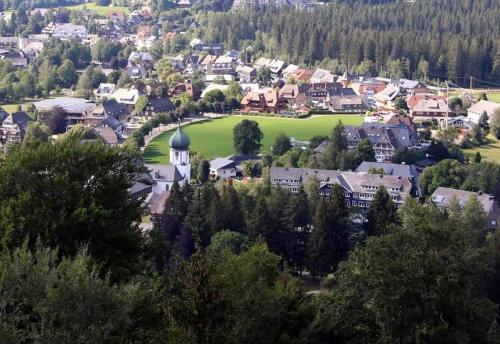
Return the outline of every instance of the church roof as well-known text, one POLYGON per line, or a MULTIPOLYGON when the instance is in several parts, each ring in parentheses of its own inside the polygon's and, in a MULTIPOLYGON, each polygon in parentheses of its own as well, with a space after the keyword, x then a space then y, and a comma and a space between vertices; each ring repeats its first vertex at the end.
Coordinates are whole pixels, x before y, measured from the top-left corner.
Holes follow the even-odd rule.
POLYGON ((181 150, 187 150, 190 144, 190 140, 189 138, 179 126, 174 134, 170 137, 169 144, 171 148, 181 150))

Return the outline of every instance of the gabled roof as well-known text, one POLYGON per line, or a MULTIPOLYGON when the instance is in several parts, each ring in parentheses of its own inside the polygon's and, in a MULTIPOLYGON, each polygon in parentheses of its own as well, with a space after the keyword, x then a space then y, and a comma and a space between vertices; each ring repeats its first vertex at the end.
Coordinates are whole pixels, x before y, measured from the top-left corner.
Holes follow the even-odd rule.
POLYGON ((175 165, 170 164, 168 165, 153 165, 149 164, 145 166, 151 171, 151 176, 154 181, 163 181, 167 182, 180 181, 184 179, 182 175, 178 170, 175 165))
POLYGON ((458 201, 461 208, 468 202, 471 197, 475 195, 481 204, 486 214, 490 214, 494 209, 495 201, 493 196, 485 193, 479 193, 455 189, 442 187, 438 187, 431 196, 431 200, 439 207, 444 207, 448 206, 450 201, 455 197, 458 201))
POLYGON ((29 115, 25 112, 23 111, 19 111, 21 112, 15 112, 11 114, 11 116, 13 123, 17 126, 19 130, 25 132, 29 122, 33 121, 29 115))
POLYGON ((491 101, 480 100, 480 101, 471 106, 468 110, 470 112, 481 114, 485 111, 490 117, 496 109, 500 109, 500 103, 496 103, 491 101))
POLYGON ((236 166, 235 162, 234 161, 227 158, 216 158, 210 161, 210 168, 216 170, 224 169, 235 168, 236 166))

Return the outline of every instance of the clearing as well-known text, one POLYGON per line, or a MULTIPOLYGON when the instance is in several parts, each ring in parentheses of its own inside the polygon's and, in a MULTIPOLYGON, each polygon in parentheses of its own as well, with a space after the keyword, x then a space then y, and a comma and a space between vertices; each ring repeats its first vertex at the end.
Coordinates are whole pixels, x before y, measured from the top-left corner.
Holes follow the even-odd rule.
MULTIPOLYGON (((251 116, 229 116, 188 125, 182 128, 191 139, 190 151, 201 153, 205 158, 210 159, 218 156, 223 157, 234 153, 233 146, 233 127, 244 119, 248 119, 257 121, 264 135, 262 142, 262 152, 269 151, 277 134, 283 132, 289 136, 299 140, 307 140, 316 135, 329 135, 333 127, 341 120, 344 125, 361 125, 363 121, 363 115, 322 115, 304 119, 294 119, 251 116)), ((169 148, 168 141, 173 131, 168 131, 159 135, 151 141, 144 151, 144 159, 146 163, 155 164, 165 164, 169 162, 169 148)))

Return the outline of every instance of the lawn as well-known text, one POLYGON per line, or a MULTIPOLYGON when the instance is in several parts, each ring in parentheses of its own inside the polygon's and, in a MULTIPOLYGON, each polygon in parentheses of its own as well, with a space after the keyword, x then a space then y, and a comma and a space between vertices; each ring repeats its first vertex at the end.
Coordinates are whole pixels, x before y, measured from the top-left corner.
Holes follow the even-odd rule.
POLYGON ((486 93, 487 95, 488 100, 495 102, 500 103, 500 92, 496 92, 494 93, 486 93))
POLYGON ((482 161, 487 161, 491 162, 500 163, 500 141, 496 139, 493 135, 488 135, 488 144, 477 147, 470 148, 463 151, 469 158, 472 162, 477 151, 481 153, 482 161))
POLYGON ((16 112, 18 110, 18 106, 23 104, 19 103, 18 104, 14 104, 0 105, 1 109, 2 108, 9 113, 16 112))
POLYGON ((73 6, 69 6, 65 7, 71 10, 81 10, 85 9, 95 11, 98 15, 102 16, 106 16, 108 12, 112 11, 123 12, 127 15, 131 14, 130 13, 130 9, 126 7, 114 6, 101 6, 97 5, 94 3, 84 3, 86 4, 82 4, 73 6))
MULTIPOLYGON (((190 150, 196 152, 200 153, 207 158, 213 158, 217 156, 226 156, 234 153, 233 148, 233 137, 232 133, 234 126, 246 118, 257 121, 264 135, 262 142, 263 146, 261 151, 269 151, 275 137, 278 133, 283 132, 290 136, 299 140, 308 140, 315 135, 324 134, 329 134, 334 126, 341 120, 346 125, 361 125, 363 121, 363 117, 359 115, 327 115, 323 116, 315 116, 305 119, 291 119, 264 117, 244 116, 230 116, 220 119, 216 119, 189 125, 183 128, 191 140, 190 150)), ((169 151, 168 141, 173 131, 169 131, 161 134, 151 141, 144 151, 144 158, 145 162, 153 164, 164 164, 169 162, 168 149, 169 151)))

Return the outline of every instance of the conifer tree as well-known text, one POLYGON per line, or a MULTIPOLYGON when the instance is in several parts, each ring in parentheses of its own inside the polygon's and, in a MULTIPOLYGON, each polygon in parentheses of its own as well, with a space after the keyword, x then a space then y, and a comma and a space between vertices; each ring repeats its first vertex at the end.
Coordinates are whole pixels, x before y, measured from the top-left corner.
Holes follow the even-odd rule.
POLYGON ((381 186, 377 191, 370 206, 367 217, 366 232, 368 236, 373 235, 381 235, 387 233, 388 227, 389 225, 398 223, 397 211, 387 190, 385 187, 381 186))

